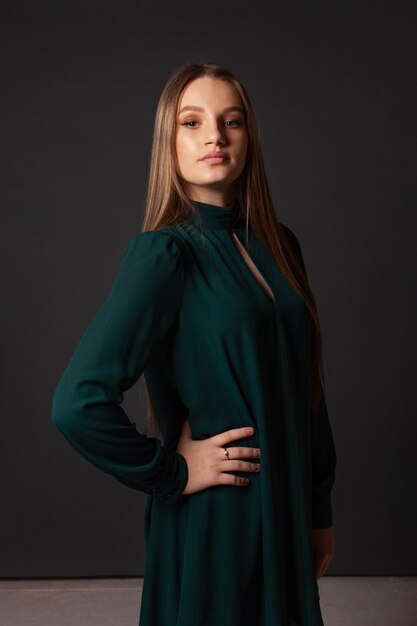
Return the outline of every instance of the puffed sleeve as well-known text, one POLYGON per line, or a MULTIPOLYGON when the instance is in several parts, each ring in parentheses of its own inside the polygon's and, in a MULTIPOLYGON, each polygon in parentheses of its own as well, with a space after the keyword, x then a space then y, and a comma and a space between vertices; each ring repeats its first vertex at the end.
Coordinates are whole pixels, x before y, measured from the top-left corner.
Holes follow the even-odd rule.
POLYGON ((163 500, 171 506, 184 497, 182 493, 188 481, 188 468, 185 458, 176 451, 164 449, 159 439, 139 433, 121 406, 125 391, 132 387, 142 374, 153 349, 163 338, 174 321, 182 301, 185 277, 185 268, 180 247, 170 233, 156 230, 138 233, 133 236, 122 254, 118 272, 107 297, 81 338, 60 379, 52 397, 52 421, 66 439, 82 456, 99 469, 111 475, 123 484, 163 500))
MULTIPOLYGON (((320 401, 317 407, 311 410, 310 416, 311 424, 312 483, 312 528, 328 528, 332 526, 332 512, 331 493, 335 480, 335 473, 337 458, 332 430, 327 408, 325 395, 322 388, 320 401)), ((300 245, 293 231, 284 226, 286 232, 294 248, 304 272, 307 278, 306 269, 300 245)))

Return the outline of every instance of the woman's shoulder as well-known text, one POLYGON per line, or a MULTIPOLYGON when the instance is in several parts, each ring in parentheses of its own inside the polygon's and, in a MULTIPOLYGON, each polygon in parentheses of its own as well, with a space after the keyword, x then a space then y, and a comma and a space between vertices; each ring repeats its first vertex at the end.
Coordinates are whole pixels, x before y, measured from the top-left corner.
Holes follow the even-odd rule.
POLYGON ((301 248, 299 240, 294 231, 294 230, 287 225, 282 222, 279 222, 281 229, 285 234, 291 245, 296 249, 299 254, 301 254, 301 248))
POLYGON ((121 259, 121 263, 126 267, 133 268, 138 265, 151 264, 157 266, 161 264, 176 264, 181 262, 182 253, 182 249, 177 237, 173 234, 169 228, 161 228, 159 229, 142 231, 134 233, 130 238, 124 248, 121 259))
POLYGON ((297 237, 294 232, 288 225, 283 223, 284 222, 279 222, 280 226, 287 236, 295 245, 299 246, 299 242, 297 237))
POLYGON ((286 235, 288 240, 289 240, 290 244, 295 251, 297 257, 305 273, 306 271, 305 264, 301 246, 297 237, 292 229, 282 222, 280 222, 280 226, 286 235))

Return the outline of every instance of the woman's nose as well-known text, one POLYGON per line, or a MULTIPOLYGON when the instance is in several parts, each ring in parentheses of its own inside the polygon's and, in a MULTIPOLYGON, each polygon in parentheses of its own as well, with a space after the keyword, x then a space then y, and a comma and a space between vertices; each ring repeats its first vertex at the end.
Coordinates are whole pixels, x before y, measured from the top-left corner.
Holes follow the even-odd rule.
POLYGON ((207 142, 212 142, 217 143, 220 141, 224 142, 224 129, 220 127, 218 123, 213 123, 208 131, 207 138, 207 142))

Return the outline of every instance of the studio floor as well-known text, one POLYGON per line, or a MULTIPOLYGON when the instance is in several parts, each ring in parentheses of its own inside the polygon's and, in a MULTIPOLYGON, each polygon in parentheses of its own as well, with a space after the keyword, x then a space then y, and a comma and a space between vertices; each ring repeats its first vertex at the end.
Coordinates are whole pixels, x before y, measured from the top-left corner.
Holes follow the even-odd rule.
MULTIPOLYGON (((101 579, 82 579, 0 580, 0 626, 137 626, 138 622, 143 578, 105 578, 101 579)), ((318 582, 325 626, 417 626, 417 577, 325 577, 318 582)))

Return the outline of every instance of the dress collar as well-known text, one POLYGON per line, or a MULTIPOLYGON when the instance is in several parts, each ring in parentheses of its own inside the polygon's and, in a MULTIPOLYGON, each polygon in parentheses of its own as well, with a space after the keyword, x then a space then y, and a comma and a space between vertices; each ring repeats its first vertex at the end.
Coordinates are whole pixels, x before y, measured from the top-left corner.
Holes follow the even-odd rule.
POLYGON ((190 218, 193 222, 193 223, 198 225, 198 220, 200 219, 204 226, 215 229, 227 229, 235 227, 242 224, 242 217, 240 213, 240 207, 238 199, 236 198, 233 206, 219 206, 201 202, 195 200, 191 200, 192 204, 196 207, 197 213, 195 217, 192 214, 190 218))

